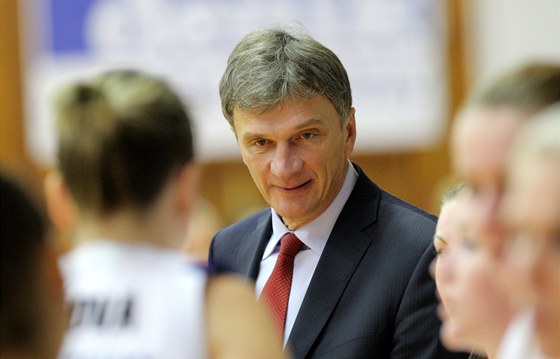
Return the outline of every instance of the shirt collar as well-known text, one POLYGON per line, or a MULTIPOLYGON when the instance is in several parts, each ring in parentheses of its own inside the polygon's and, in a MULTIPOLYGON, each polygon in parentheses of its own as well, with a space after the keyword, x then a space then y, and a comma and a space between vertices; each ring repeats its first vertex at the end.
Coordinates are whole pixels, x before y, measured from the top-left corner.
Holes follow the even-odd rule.
MULTIPOLYGON (((298 229, 294 233, 304 244, 308 248, 320 255, 324 248, 336 221, 351 193, 357 180, 358 174, 354 168, 350 161, 348 161, 348 166, 346 175, 341 189, 329 207, 318 217, 311 222, 298 229)), ((290 231, 285 225, 275 210, 271 208, 273 233, 267 245, 263 254, 263 260, 275 252, 281 238, 290 231)))

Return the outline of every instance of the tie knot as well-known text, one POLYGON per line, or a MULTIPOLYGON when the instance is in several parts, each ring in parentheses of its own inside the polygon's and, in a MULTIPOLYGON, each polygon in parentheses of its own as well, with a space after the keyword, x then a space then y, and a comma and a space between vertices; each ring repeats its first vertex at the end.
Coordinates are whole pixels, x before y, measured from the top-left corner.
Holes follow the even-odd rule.
POLYGON ((299 252, 303 245, 303 243, 299 240, 295 234, 291 233, 287 233, 282 237, 281 242, 281 246, 279 255, 284 255, 288 256, 293 257, 299 252))

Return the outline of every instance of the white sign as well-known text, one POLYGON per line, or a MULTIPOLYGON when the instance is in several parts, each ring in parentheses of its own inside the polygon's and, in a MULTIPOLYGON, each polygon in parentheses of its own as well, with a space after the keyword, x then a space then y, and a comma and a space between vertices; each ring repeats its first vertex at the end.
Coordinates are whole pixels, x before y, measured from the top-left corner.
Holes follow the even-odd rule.
POLYGON ((186 98, 195 117, 198 153, 201 160, 216 160, 238 158, 234 137, 222 115, 218 92, 218 84, 230 51, 245 34, 256 28, 297 22, 303 26, 312 36, 335 52, 347 69, 352 86, 358 133, 356 152, 367 152, 420 149, 432 145, 442 137, 447 121, 446 40, 443 2, 438 0, 157 0, 28 0, 22 2, 24 45, 26 110, 28 125, 27 138, 32 154, 42 163, 52 162, 55 141, 51 124, 50 96, 61 83, 108 68, 123 67, 137 68, 165 76, 186 98))

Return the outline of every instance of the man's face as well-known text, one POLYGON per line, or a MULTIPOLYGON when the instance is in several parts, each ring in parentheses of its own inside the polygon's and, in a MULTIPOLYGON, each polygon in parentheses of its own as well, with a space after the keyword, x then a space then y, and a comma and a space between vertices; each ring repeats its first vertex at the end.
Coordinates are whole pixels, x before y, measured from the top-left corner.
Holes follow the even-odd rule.
POLYGON ((285 224, 293 231, 316 218, 328 208, 340 190, 346 174, 348 159, 353 150, 356 136, 354 109, 350 111, 347 122, 342 125, 334 105, 324 95, 318 95, 306 100, 286 101, 269 111, 262 113, 253 110, 243 111, 235 109, 233 115, 234 130, 241 155, 265 201, 281 216, 285 224))
POLYGON ((473 223, 478 233, 497 254, 501 251, 505 235, 504 229, 498 215, 500 202, 502 198, 506 165, 511 145, 516 133, 524 121, 530 114, 513 107, 489 107, 469 109, 459 117, 453 129, 451 140, 452 161, 455 173, 471 188, 471 197, 469 209, 472 213, 474 219, 473 223))

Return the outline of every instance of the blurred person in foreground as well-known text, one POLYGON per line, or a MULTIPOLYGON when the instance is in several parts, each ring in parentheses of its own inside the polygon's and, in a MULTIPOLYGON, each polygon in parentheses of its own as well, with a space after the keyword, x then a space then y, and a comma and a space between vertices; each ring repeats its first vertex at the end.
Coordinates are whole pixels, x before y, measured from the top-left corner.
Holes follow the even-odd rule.
POLYGON ((68 317, 64 305, 64 296, 61 276, 57 264, 57 258, 54 248, 49 242, 49 225, 44 215, 27 191, 14 179, 2 172, 0 176, 0 204, 1 208, 0 233, 0 284, 0 357, 4 359, 51 359, 56 358, 67 324, 68 317))
POLYGON ((470 358, 495 358, 502 335, 509 322, 508 300, 498 291, 488 274, 495 270, 495 262, 488 247, 473 235, 469 223, 469 212, 464 210, 470 190, 461 183, 452 187, 444 193, 434 239, 437 256, 433 265, 433 273, 442 304, 438 310, 442 320, 441 337, 446 347, 457 350, 472 350, 478 354, 472 354, 470 358))
POLYGON ((531 124, 527 125, 515 141, 510 162, 505 197, 502 208, 505 219, 512 233, 507 248, 507 259, 516 278, 526 278, 532 311, 525 317, 521 316, 508 332, 503 347, 502 358, 514 359, 553 358, 560 358, 560 105, 555 105, 537 115, 531 124), (527 337, 536 337, 534 344, 524 348, 519 345, 527 337))
POLYGON ((348 76, 337 55, 302 31, 273 28, 256 30, 243 37, 230 55, 220 85, 222 110, 234 133, 243 160, 263 198, 271 206, 222 230, 213 238, 209 259, 210 263, 235 271, 256 282, 257 295, 267 304, 277 323, 279 335, 295 358, 442 358, 467 356, 446 352, 440 345, 438 335, 440 324, 436 314, 435 286, 428 269, 434 255, 432 240, 435 227, 435 217, 384 191, 371 181, 357 164, 350 162, 356 138, 356 122, 348 76), (273 284, 279 281, 280 267, 291 275, 282 278, 283 287, 277 290, 273 284))
POLYGON ((75 219, 74 247, 61 261, 68 303, 71 307, 70 327, 61 350, 60 358, 152 358, 165 359, 182 358, 282 358, 282 351, 265 310, 257 305, 251 289, 242 280, 227 276, 210 275, 206 270, 188 261, 180 249, 186 235, 188 219, 195 205, 197 181, 197 168, 194 161, 191 121, 185 106, 177 94, 164 80, 137 71, 118 70, 106 72, 87 80, 77 81, 58 92, 55 116, 58 139, 57 172, 51 173, 47 188, 51 200, 73 202, 59 208, 73 208, 75 219))
POLYGON ((480 87, 472 96, 470 100, 458 115, 451 132, 451 158, 454 172, 469 188, 470 195, 465 208, 469 215, 469 225, 473 237, 479 239, 482 245, 487 246, 494 262, 494 270, 488 272, 488 278, 492 280, 496 289, 510 304, 501 310, 509 312, 510 319, 524 311, 527 298, 526 285, 521 278, 514 278, 512 273, 505 260, 505 245, 507 237, 505 224, 499 213, 505 185, 506 167, 512 144, 520 130, 530 121, 533 115, 548 106, 560 102, 560 64, 531 64, 516 69, 480 87))

